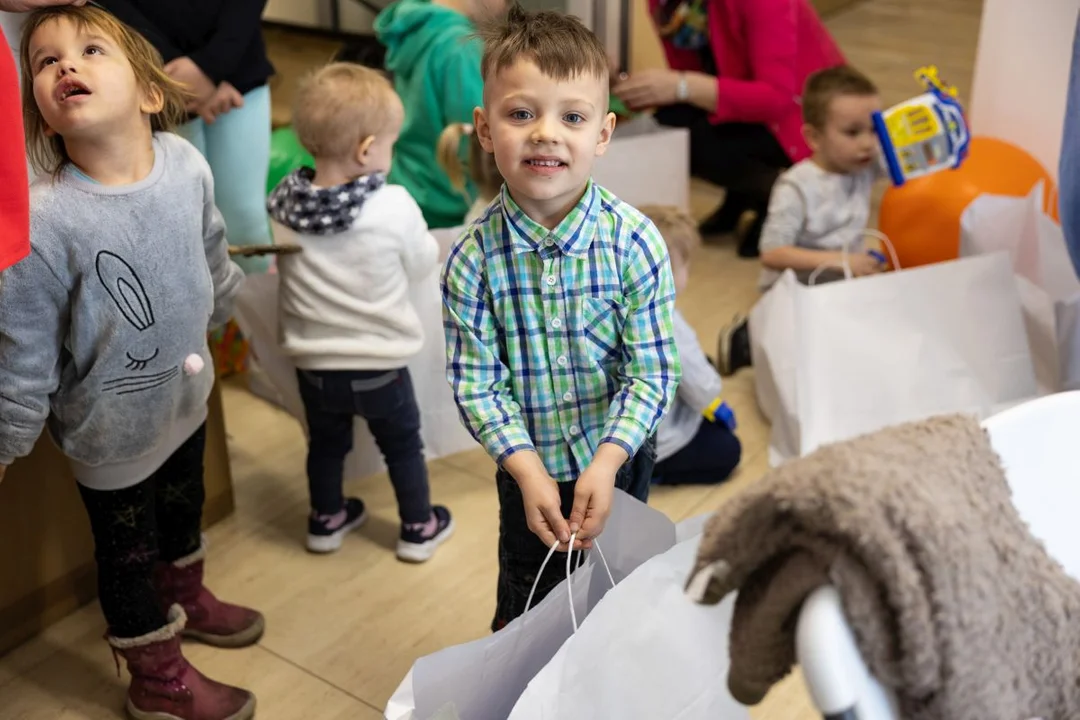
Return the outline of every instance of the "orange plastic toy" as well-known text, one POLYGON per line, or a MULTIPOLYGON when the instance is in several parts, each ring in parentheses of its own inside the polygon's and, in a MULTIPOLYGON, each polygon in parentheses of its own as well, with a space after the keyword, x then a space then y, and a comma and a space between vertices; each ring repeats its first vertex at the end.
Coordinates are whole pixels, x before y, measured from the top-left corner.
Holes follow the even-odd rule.
POLYGON ((1044 181, 1048 208, 1043 209, 1057 220, 1057 189, 1048 172, 1025 151, 1001 140, 985 137, 974 137, 968 157, 958 169, 939 172, 912 180, 899 187, 890 187, 885 193, 880 207, 879 228, 893 243, 901 266, 905 268, 957 259, 959 248, 961 215, 969 203, 982 193, 1022 197, 1027 195, 1038 181, 1044 181))

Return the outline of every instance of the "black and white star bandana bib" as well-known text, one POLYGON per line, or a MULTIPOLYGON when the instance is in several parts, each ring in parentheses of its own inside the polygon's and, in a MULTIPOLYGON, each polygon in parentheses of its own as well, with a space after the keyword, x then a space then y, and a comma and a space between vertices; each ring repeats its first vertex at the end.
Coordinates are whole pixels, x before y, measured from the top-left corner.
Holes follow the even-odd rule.
POLYGON ((385 184, 386 180, 384 173, 375 173, 363 176, 345 184, 327 188, 318 188, 312 185, 315 172, 312 168, 302 167, 285 177, 273 191, 267 200, 267 208, 272 218, 299 233, 319 235, 330 235, 348 230, 357 218, 366 199, 385 184))

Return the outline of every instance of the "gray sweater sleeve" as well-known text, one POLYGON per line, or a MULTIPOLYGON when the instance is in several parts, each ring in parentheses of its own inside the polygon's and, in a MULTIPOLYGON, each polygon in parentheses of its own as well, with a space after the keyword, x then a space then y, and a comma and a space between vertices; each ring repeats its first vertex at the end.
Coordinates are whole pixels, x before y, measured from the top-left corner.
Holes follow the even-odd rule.
POLYGON ((215 203, 213 179, 209 166, 204 163, 204 189, 203 234, 206 257, 214 288, 214 307, 209 329, 213 330, 225 324, 232 316, 234 300, 244 276, 242 270, 229 258, 225 224, 222 216, 215 203))
POLYGON ((50 411, 50 400, 60 383, 60 358, 69 322, 68 291, 35 249, 28 257, 0 274, 0 368, 4 368, 0 375, 0 465, 6 466, 30 453, 41 433, 50 411))

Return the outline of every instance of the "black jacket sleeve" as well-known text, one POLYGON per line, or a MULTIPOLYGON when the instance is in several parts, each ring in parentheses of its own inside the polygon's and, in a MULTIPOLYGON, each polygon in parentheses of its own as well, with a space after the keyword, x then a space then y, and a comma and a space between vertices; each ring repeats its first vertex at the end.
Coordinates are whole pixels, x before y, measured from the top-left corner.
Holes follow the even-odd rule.
POLYGON ((261 31, 261 19, 267 0, 229 0, 222 3, 215 30, 205 45, 190 54, 191 58, 201 70, 217 84, 227 78, 235 72, 249 50, 253 36, 261 31))
POLYGON ((122 21, 136 30, 149 40, 163 57, 165 64, 183 55, 183 54, 162 30, 154 25, 139 8, 137 4, 128 0, 96 0, 99 4, 122 21))

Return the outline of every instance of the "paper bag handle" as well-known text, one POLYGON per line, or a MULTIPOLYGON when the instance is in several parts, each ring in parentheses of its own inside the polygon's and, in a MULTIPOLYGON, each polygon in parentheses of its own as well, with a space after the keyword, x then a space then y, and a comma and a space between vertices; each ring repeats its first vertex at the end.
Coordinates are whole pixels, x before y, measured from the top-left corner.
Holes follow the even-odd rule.
MULTIPOLYGON (((522 621, 523 624, 531 606, 537 587, 545 569, 551 558, 561 544, 556 540, 549 550, 538 572, 528 596, 522 621)), ((570 578, 572 571, 572 551, 567 551, 566 569, 567 589, 569 600, 570 612, 575 634, 579 627, 574 606, 570 578)), ((599 554, 606 573, 613 588, 616 584, 598 541, 594 539, 593 545, 599 554)), ((572 548, 577 534, 573 533, 567 546, 572 548)))
MULTIPOLYGON (((888 236, 877 230, 867 228, 863 230, 863 235, 873 237, 881 241, 889 253, 892 264, 894 270, 900 270, 901 266, 894 246, 888 236)), ((846 281, 853 278, 848 260, 850 243, 845 243, 841 249, 841 265, 846 281)), ((824 270, 835 267, 828 264, 823 264, 814 269, 807 281, 808 285, 814 286, 818 277, 824 270)))

